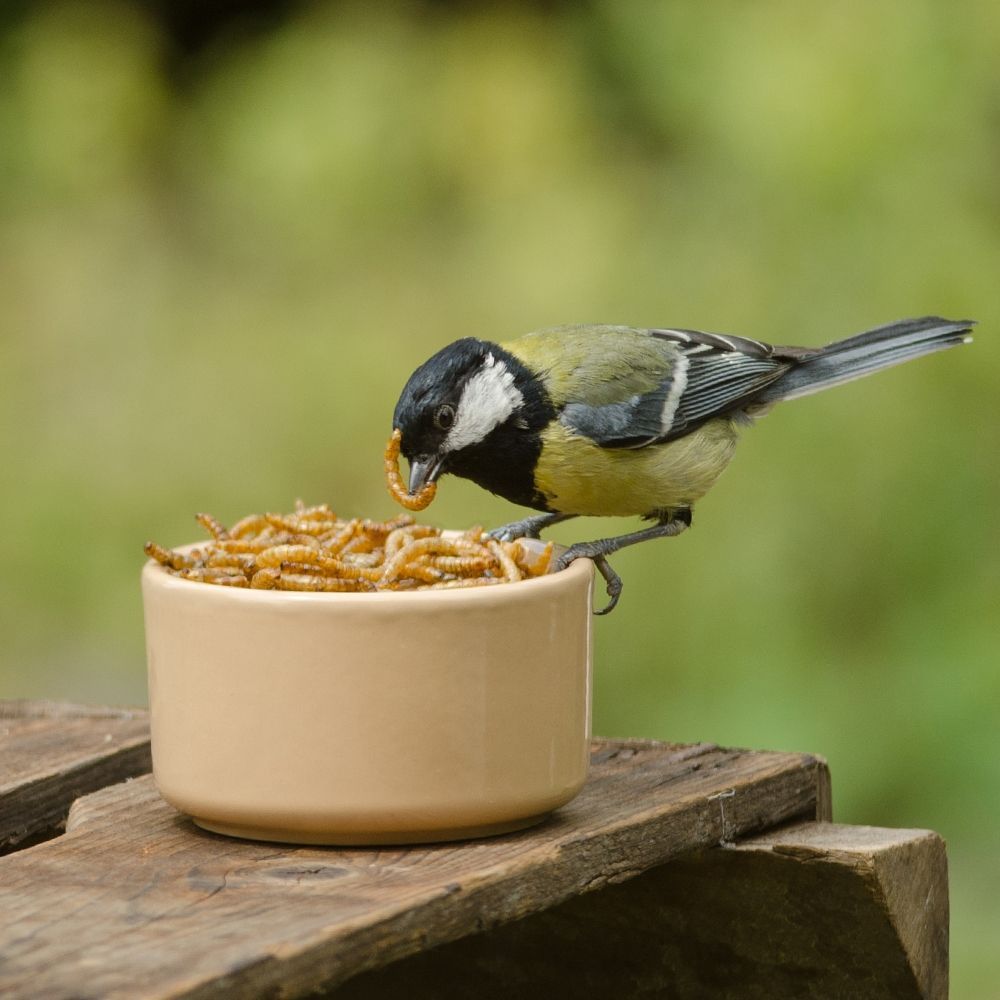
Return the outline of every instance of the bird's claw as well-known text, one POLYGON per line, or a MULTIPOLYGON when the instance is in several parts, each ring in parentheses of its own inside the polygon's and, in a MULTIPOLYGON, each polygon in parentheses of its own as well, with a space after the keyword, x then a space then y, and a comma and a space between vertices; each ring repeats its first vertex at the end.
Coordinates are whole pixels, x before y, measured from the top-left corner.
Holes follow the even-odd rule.
POLYGON ((578 558, 590 558, 594 563, 595 567, 605 581, 609 601, 604 608, 594 611, 595 615, 605 615, 611 612, 617 605, 623 589, 623 582, 621 578, 612 568, 608 562, 606 556, 593 553, 588 547, 586 543, 569 547, 557 559, 554 565, 554 571, 562 570, 578 558))
POLYGON ((617 605, 623 589, 623 582, 620 576, 613 570, 605 557, 601 556, 594 559, 595 566, 606 582, 606 591, 609 597, 609 602, 605 607, 594 612, 597 615, 605 615, 610 613, 617 605))
POLYGON ((497 527, 486 532, 484 537, 503 542, 511 542, 519 538, 532 537, 538 537, 516 532, 516 524, 510 524, 497 527))
MULTIPOLYGON (((622 592, 623 582, 607 561, 607 554, 616 550, 615 539, 605 539, 597 541, 578 543, 566 548, 556 559, 552 568, 553 573, 565 568, 577 558, 590 558, 605 581, 609 601, 607 606, 593 613, 604 616, 615 608, 622 592)), ((555 513, 544 513, 502 525, 487 532, 486 537, 507 542, 522 538, 538 539, 542 529, 574 516, 555 513)))
POLYGON ((527 538, 538 539, 542 528, 546 522, 537 518, 530 517, 499 526, 486 532, 486 537, 498 541, 511 542, 520 538, 527 538))

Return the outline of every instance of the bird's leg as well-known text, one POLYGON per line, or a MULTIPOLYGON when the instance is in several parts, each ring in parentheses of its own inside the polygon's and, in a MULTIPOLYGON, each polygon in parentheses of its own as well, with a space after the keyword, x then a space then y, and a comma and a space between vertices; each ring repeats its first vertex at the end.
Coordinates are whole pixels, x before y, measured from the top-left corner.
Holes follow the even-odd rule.
POLYGON ((630 545, 659 538, 676 536, 691 525, 691 512, 689 508, 657 512, 657 523, 651 527, 623 535, 574 544, 565 550, 557 559, 553 568, 557 572, 579 558, 591 558, 606 582, 610 603, 597 614, 608 614, 618 602, 623 586, 621 579, 611 568, 606 557, 630 545))
POLYGON ((623 583, 619 575, 612 569, 605 556, 598 556, 593 559, 596 568, 606 582, 606 591, 609 597, 609 601, 605 607, 593 613, 597 615, 605 615, 611 612, 617 604, 623 588, 623 583))
POLYGON ((691 513, 689 509, 683 508, 658 514, 657 524, 642 530, 617 536, 586 542, 576 543, 566 549, 557 559, 555 569, 563 569, 577 558, 590 558, 595 560, 612 554, 627 546, 659 538, 677 536, 691 524, 691 513))
POLYGON ((576 516, 572 514, 554 513, 555 512, 535 515, 497 527, 487 532, 487 536, 502 541, 512 541, 519 538, 539 538, 540 533, 543 529, 576 516))
MULTIPOLYGON (((539 538, 541 532, 544 528, 577 516, 573 514, 550 513, 531 516, 488 531, 486 536, 503 541, 512 541, 518 538, 539 538)), ((623 587, 622 580, 612 568, 604 556, 595 556, 593 560, 597 569, 604 579, 610 600, 606 606, 595 614, 604 615, 611 611, 617 603, 623 587)), ((557 564, 556 569, 564 568, 564 564, 557 564)))

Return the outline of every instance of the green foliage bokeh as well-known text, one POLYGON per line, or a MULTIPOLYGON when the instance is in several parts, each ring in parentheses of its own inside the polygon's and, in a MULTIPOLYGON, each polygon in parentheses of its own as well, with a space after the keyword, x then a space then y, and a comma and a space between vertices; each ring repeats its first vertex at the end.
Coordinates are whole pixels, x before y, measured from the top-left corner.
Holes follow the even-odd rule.
MULTIPOLYGON (((396 396, 409 371, 445 342, 469 334, 495 339, 570 321, 692 326, 787 343, 820 344, 893 319, 932 312, 981 320, 976 343, 777 410, 745 435, 735 462, 681 538, 624 552, 614 562, 627 584, 620 610, 596 624, 596 732, 819 752, 831 760, 837 820, 938 829, 951 845, 955 995, 987 995, 1000 976, 993 943, 1000 932, 998 670, 1000 432, 995 413, 1000 279, 1000 9, 984 0, 883 0, 865 5, 607 0, 538 13, 524 7, 306 6, 271 31, 226 36, 201 53, 181 82, 166 74, 162 32, 137 4, 83 3, 36 6, 0 33, 0 396, 2 538, 0 695, 141 703, 146 698, 138 572, 146 537, 173 545, 197 538, 192 512, 208 509, 222 519, 324 499, 345 515, 389 516, 380 460, 396 396)), ((451 527, 510 520, 515 511, 467 483, 447 479, 429 516, 451 527)), ((559 527, 561 541, 619 531, 622 525, 594 522, 559 527)))

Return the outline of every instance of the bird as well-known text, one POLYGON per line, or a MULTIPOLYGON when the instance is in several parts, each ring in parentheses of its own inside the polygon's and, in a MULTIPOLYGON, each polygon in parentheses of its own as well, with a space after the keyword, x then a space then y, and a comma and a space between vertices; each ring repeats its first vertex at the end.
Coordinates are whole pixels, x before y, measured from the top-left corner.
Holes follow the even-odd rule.
POLYGON ((579 558, 591 558, 605 581, 609 602, 598 614, 608 614, 617 604, 624 584, 607 559, 625 546, 682 533, 692 523, 692 507, 710 490, 732 459, 740 430, 780 402, 796 399, 918 357, 969 342, 974 321, 929 316, 890 323, 818 348, 778 346, 747 337, 677 328, 644 328, 608 325, 570 325, 536 331, 502 344, 469 336, 446 345, 416 369, 404 385, 393 414, 393 428, 401 433, 400 452, 409 462, 408 489, 414 494, 447 473, 462 477, 511 502, 541 512, 498 527, 488 534, 502 540, 539 536, 542 529, 577 516, 641 517, 653 524, 638 531, 569 545, 555 561, 556 570, 579 558))

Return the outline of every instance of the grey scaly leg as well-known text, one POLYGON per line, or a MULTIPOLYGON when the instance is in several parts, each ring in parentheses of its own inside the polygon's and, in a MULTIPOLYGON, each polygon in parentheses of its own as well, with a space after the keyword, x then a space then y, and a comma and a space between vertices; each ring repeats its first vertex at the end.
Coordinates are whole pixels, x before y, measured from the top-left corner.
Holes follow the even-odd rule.
POLYGON ((500 526, 487 532, 487 536, 501 541, 512 541, 518 538, 539 538, 541 531, 545 528, 577 516, 572 514, 552 513, 545 513, 532 516, 500 526))
POLYGON ((575 544, 566 549, 557 559, 554 567, 555 571, 561 570, 577 558, 591 558, 606 582, 610 603, 597 614, 608 614, 618 602, 623 586, 621 579, 611 568, 605 557, 631 545, 659 538, 676 536, 691 525, 691 512, 688 508, 675 510, 658 512, 658 523, 648 528, 623 535, 575 544))
MULTIPOLYGON (((546 513, 531 516, 488 531, 486 536, 503 541, 512 541, 518 538, 539 538, 541 531, 545 528, 577 516, 572 514, 546 513)), ((623 587, 621 579, 603 556, 595 556, 594 560, 595 566, 606 582, 606 586, 610 599, 609 603, 594 614, 603 615, 611 611, 617 603, 623 587)), ((563 563, 561 559, 555 568, 562 569, 570 560, 563 563)))

